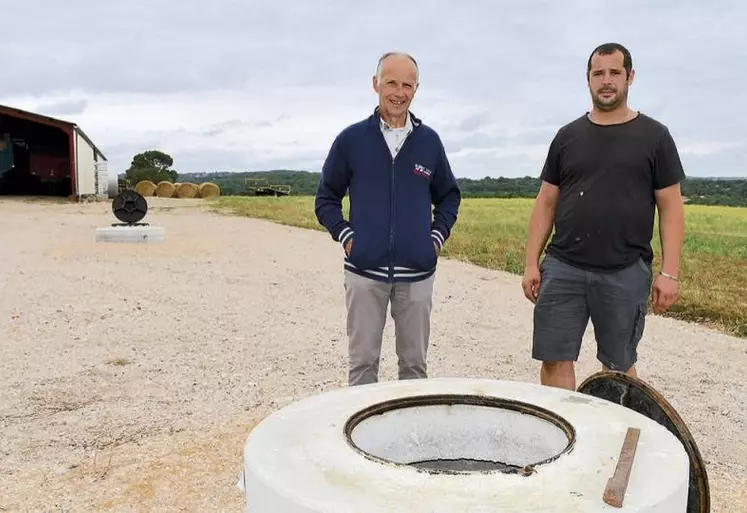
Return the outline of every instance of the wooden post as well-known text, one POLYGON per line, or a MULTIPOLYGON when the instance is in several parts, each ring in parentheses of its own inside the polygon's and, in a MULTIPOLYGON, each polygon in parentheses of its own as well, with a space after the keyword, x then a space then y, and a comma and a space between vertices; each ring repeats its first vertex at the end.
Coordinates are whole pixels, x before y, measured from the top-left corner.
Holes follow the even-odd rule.
POLYGON ((615 507, 621 508, 623 503, 640 434, 640 429, 629 427, 627 431, 614 474, 608 481, 603 496, 604 502, 615 507))

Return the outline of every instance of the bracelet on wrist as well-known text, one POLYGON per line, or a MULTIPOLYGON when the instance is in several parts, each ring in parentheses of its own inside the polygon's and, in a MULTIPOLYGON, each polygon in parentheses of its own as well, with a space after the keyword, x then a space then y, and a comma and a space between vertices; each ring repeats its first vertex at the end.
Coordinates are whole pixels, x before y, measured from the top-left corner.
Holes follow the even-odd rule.
POLYGON ((674 281, 678 281, 678 279, 677 277, 667 273, 660 271, 659 274, 674 281))

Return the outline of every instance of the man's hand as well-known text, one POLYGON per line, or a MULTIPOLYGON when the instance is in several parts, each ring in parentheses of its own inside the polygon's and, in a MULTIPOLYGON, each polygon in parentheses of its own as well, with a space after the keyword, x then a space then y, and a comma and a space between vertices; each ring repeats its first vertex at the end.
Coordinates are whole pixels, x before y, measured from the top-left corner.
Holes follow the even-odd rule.
POLYGON ((660 314, 666 312, 676 300, 678 291, 678 285, 677 281, 663 275, 659 275, 655 280, 652 291, 652 297, 653 309, 656 314, 660 314))
POLYGON ((433 242, 434 248, 437 256, 441 255, 440 254, 440 249, 437 243, 435 242, 433 242))
POLYGON ((344 247, 347 256, 351 255, 350 254, 350 253, 352 246, 352 238, 349 240, 348 240, 344 247))
POLYGON ((538 266, 535 265, 531 266, 527 266, 522 281, 522 286, 525 297, 533 303, 536 303, 540 286, 541 277, 538 266))

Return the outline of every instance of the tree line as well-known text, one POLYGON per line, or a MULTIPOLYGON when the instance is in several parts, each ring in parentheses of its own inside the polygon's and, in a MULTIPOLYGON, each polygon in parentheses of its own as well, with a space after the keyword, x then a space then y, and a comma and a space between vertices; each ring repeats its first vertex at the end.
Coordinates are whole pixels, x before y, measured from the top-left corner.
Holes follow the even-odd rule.
MULTIPOLYGON (((180 181, 189 181, 194 182, 211 181, 221 187, 221 195, 251 195, 250 187, 259 184, 270 186, 285 185, 291 187, 290 195, 314 195, 321 174, 317 172, 286 170, 273 170, 271 171, 239 172, 221 172, 190 174, 180 174, 180 181)), ((713 178, 693 178, 686 179, 682 186, 682 190, 687 202, 694 204, 735 206, 747 207, 747 179, 713 178)), ((497 178, 487 177, 480 179, 457 178, 464 197, 509 198, 535 198, 541 184, 539 178, 526 176, 514 178, 501 177, 497 178)))
MULTIPOLYGON (((139 180, 149 180, 156 184, 164 180, 172 182, 176 181, 197 183, 212 182, 220 187, 222 195, 252 195, 255 186, 268 187, 290 187, 290 195, 314 195, 320 176, 319 172, 292 170, 277 170, 242 172, 233 172, 179 173, 172 167, 174 163, 173 158, 168 154, 158 150, 148 150, 133 157, 131 165, 124 175, 125 183, 132 188, 139 180)), ((747 178, 732 179, 724 178, 688 178, 682 185, 682 191, 688 203, 697 204, 747 207, 747 178)), ((505 198, 535 198, 540 186, 540 178, 526 176, 515 178, 497 177, 486 177, 479 179, 457 178, 464 197, 505 198)))

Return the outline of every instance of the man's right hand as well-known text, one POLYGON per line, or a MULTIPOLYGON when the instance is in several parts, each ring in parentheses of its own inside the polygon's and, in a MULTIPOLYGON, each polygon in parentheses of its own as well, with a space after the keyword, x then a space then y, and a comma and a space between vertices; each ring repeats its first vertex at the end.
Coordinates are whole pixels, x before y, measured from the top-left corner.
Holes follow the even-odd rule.
POLYGON ((522 286, 525 297, 533 303, 536 303, 539 291, 541 278, 539 269, 537 265, 533 265, 531 266, 527 266, 522 280, 522 286))
POLYGON ((352 246, 352 237, 351 239, 347 241, 344 248, 347 256, 349 257, 352 246))

